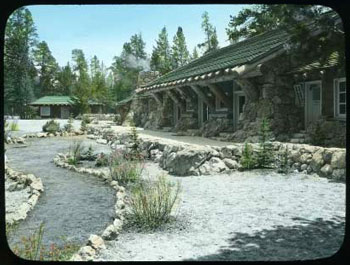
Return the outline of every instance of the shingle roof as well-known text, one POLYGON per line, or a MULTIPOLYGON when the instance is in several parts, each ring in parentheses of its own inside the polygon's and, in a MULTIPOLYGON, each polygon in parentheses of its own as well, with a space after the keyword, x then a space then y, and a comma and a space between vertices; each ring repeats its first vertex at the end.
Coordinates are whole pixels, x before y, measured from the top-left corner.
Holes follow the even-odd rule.
POLYGON ((287 42, 289 35, 285 31, 279 30, 274 30, 261 34, 240 42, 222 48, 211 52, 183 66, 172 71, 149 83, 145 87, 163 83, 205 74, 227 68, 251 63, 269 54, 282 48, 283 44, 287 42))
POLYGON ((45 96, 38 99, 31 103, 29 104, 32 105, 69 105, 74 103, 71 98, 72 97, 66 96, 45 96))

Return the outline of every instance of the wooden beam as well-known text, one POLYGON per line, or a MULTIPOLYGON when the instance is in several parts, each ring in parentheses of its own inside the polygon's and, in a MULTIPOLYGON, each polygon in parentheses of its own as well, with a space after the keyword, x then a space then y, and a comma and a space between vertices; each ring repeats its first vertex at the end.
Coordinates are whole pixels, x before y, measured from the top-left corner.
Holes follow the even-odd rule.
POLYGON ((253 101, 257 101, 258 99, 258 90, 248 79, 244 79, 238 78, 240 79, 235 79, 235 82, 240 86, 247 97, 247 99, 253 101))
POLYGON ((183 101, 180 99, 178 99, 177 95, 172 91, 168 90, 170 91, 167 91, 167 93, 171 99, 172 99, 175 104, 176 104, 183 110, 185 109, 185 105, 183 101))
POLYGON ((152 96, 161 107, 162 105, 162 99, 160 95, 156 93, 151 93, 152 96))
POLYGON ((200 87, 195 85, 192 85, 190 86, 198 96, 200 98, 211 108, 214 109, 214 105, 210 99, 201 91, 200 87))
POLYGON ((178 87, 175 88, 175 89, 181 96, 185 101, 186 97, 186 94, 183 92, 185 91, 183 91, 178 87))
POLYGON ((232 103, 231 101, 225 93, 215 84, 208 84, 208 86, 211 92, 213 92, 217 98, 224 103, 226 107, 232 109, 232 103))

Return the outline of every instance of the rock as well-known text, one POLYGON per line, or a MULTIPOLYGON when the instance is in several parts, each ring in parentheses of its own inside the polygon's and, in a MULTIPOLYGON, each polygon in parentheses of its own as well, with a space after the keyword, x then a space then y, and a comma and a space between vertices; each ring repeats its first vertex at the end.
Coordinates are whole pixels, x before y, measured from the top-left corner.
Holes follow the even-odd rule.
POLYGON ((7 191, 12 192, 17 190, 17 183, 12 183, 8 186, 7 191))
POLYGON ((88 261, 93 260, 93 256, 94 257, 96 253, 95 249, 94 249, 90 246, 83 246, 85 247, 81 247, 78 253, 82 258, 84 260, 88 261))
POLYGON ((38 133, 37 132, 36 137, 40 138, 43 138, 47 136, 47 133, 38 133))
POLYGON ((100 138, 96 140, 96 143, 103 144, 107 144, 107 140, 105 139, 100 138))
POLYGON ((323 156, 323 152, 324 152, 323 148, 321 148, 313 154, 312 159, 310 165, 313 171, 317 173, 324 164, 323 156))
POLYGON ((332 165, 326 164, 321 168, 320 173, 320 175, 323 177, 330 177, 328 176, 332 175, 333 170, 331 166, 332 165))
POLYGON ((113 223, 115 231, 118 233, 121 231, 123 225, 123 221, 120 219, 115 219, 113 223))
POLYGON ((33 206, 37 203, 39 196, 37 194, 33 194, 29 199, 28 202, 31 206, 33 206))
POLYGON ((103 240, 100 236, 94 235, 90 235, 89 239, 88 240, 88 245, 90 246, 96 250, 105 249, 106 247, 103 240))
POLYGON ((212 157, 209 161, 210 170, 211 172, 215 172, 217 173, 221 172, 225 170, 227 170, 227 168, 225 164, 221 159, 216 157, 212 157))
POLYGON ((17 139, 17 143, 24 144, 25 143, 25 139, 21 137, 18 137, 17 139))
POLYGON ((234 160, 228 158, 224 158, 223 161, 228 168, 231 169, 237 169, 239 166, 238 162, 234 160))
POLYGON ((89 139, 97 139, 98 137, 92 134, 88 134, 86 137, 89 139))
POLYGON ((313 170, 311 166, 309 164, 307 168, 307 173, 310 174, 311 174, 313 170))
POLYGON ((312 159, 312 155, 309 153, 305 153, 301 155, 298 160, 301 164, 305 164, 306 163, 308 159, 312 159))
POLYGON ((102 234, 102 238, 105 240, 111 240, 115 239, 118 235, 117 231, 114 229, 114 225, 112 225, 114 224, 110 225, 106 228, 102 234))
POLYGON ((333 152, 328 149, 325 149, 323 156, 323 158, 326 164, 327 163, 331 163, 331 159, 332 159, 333 152))
POLYGON ((339 152, 334 152, 332 156, 331 162, 331 166, 334 168, 342 169, 345 168, 346 164, 345 163, 345 151, 337 151, 339 152))
POLYGON ((71 261, 83 261, 82 257, 77 253, 73 254, 73 255, 70 260, 71 261))
POLYGON ((303 171, 307 170, 308 165, 306 164, 302 164, 300 168, 301 171, 303 171))
POLYGON ((345 180, 346 175, 344 174, 346 174, 345 169, 334 169, 332 174, 332 178, 336 180, 345 180))
POLYGON ((37 190, 42 192, 44 190, 43 185, 40 179, 37 179, 31 183, 30 186, 32 189, 37 190))

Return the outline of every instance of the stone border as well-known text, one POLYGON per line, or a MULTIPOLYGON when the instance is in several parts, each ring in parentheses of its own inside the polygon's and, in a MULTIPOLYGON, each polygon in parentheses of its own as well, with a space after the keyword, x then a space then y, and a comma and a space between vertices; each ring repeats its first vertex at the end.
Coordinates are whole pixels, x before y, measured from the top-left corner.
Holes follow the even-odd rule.
MULTIPOLYGON (((228 173, 232 171, 241 169, 240 160, 242 152, 245 143, 236 143, 222 147, 205 145, 205 146, 179 142, 179 141, 146 135, 140 135, 141 149, 145 156, 158 163, 164 169, 175 175, 181 176, 196 175, 207 175, 221 173, 228 173)), ((328 148, 303 144, 272 142, 274 155, 283 153, 286 148, 288 148, 288 156, 290 163, 290 167, 296 172, 300 172, 310 174, 315 173, 321 177, 325 177, 339 181, 345 181, 345 170, 346 166, 345 159, 346 149, 342 148, 328 148)), ((95 139, 102 144, 102 140, 117 149, 125 149, 131 144, 129 132, 125 131, 112 131, 108 128, 103 128, 99 126, 93 127, 91 126, 87 137, 91 139, 98 138, 98 135, 102 135, 102 139, 95 139)), ((259 144, 255 143, 250 143, 254 156, 259 149, 259 144)))
POLYGON ((5 180, 7 177, 9 178, 18 184, 24 184, 24 187, 30 186, 30 196, 28 197, 28 201, 22 204, 19 208, 23 214, 24 215, 20 215, 18 219, 15 219, 11 222, 7 222, 10 224, 23 220, 27 217, 28 212, 33 209, 37 202, 41 194, 44 190, 44 188, 42 182, 40 178, 35 176, 32 174, 25 174, 21 172, 17 171, 14 170, 10 168, 5 164, 5 180))
POLYGON ((97 256, 100 250, 105 248, 104 240, 110 241, 116 239, 121 231, 125 220, 125 214, 127 210, 126 203, 126 195, 124 186, 119 186, 117 181, 111 179, 107 173, 101 170, 97 169, 83 168, 85 167, 79 168, 75 166, 67 164, 68 154, 59 153, 54 157, 53 161, 56 166, 69 169, 80 173, 85 173, 93 175, 103 179, 107 183, 113 187, 116 191, 116 198, 115 211, 116 217, 112 224, 108 225, 102 234, 101 237, 93 234, 90 235, 88 242, 85 246, 81 247, 77 253, 73 254, 71 261, 90 261, 94 260, 97 256))

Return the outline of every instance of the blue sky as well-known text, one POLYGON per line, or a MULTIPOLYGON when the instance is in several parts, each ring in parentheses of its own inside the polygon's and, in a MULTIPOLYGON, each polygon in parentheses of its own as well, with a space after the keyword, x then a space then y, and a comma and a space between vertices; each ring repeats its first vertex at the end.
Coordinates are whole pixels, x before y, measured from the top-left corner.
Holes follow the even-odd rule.
POLYGON ((114 56, 120 54, 123 44, 128 41, 133 34, 141 32, 146 45, 146 50, 149 55, 163 26, 167 27, 169 40, 171 43, 178 26, 182 27, 185 35, 188 48, 191 53, 195 45, 203 41, 204 35, 201 29, 201 16, 204 11, 208 11, 211 23, 216 26, 220 47, 228 45, 225 29, 228 24, 231 15, 237 14, 242 8, 248 6, 240 5, 95 5, 97 6, 87 5, 82 6, 76 5, 67 6, 59 5, 42 6, 38 5, 28 7, 32 14, 39 38, 47 42, 53 55, 61 66, 71 60, 71 53, 72 49, 78 48, 83 50, 87 59, 95 55, 109 67, 114 56))

